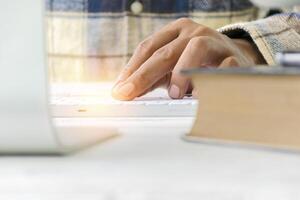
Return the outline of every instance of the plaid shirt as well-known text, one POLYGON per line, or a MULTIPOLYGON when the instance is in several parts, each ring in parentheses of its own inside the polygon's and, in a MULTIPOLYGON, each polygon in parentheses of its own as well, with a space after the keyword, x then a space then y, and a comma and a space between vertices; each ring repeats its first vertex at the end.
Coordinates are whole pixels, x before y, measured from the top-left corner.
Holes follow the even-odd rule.
POLYGON ((239 23, 223 27, 219 31, 231 37, 241 37, 241 35, 248 34, 254 42, 265 59, 268 65, 275 65, 275 57, 277 52, 288 51, 300 51, 300 12, 295 11, 295 12, 286 13, 275 15, 265 19, 261 19, 256 21, 244 23, 239 23))
MULTIPOLYGON (((238 25, 219 30, 230 35, 235 29, 239 30, 243 30, 251 35, 255 28, 250 29, 242 28, 252 26, 240 23, 255 20, 257 16, 257 10, 248 0, 139 0, 143 5, 143 11, 138 14, 131 13, 131 6, 134 0, 46 0, 47 4, 47 17, 48 59, 52 80, 57 81, 97 81, 110 80, 114 79, 120 70, 125 64, 131 56, 136 45, 144 38, 168 23, 180 17, 187 17, 212 28, 219 28, 229 24, 239 23, 238 25)), ((264 54, 266 59, 271 55, 264 54)))

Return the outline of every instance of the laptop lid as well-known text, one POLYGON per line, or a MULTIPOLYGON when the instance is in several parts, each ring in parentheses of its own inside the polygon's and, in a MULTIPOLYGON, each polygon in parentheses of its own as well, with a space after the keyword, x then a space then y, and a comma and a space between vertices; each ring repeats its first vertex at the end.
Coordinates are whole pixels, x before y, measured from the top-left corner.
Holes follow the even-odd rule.
POLYGON ((0 15, 0 70, 1 68, 0 77, 1 81, 0 88, 0 151, 1 153, 6 152, 48 152, 57 151, 58 146, 58 141, 52 131, 52 127, 48 116, 47 99, 47 85, 45 57, 45 51, 43 33, 44 29, 43 24, 43 10, 44 5, 42 0, 25 0, 27 1, 13 0, 7 1, 1 0, 0 15))

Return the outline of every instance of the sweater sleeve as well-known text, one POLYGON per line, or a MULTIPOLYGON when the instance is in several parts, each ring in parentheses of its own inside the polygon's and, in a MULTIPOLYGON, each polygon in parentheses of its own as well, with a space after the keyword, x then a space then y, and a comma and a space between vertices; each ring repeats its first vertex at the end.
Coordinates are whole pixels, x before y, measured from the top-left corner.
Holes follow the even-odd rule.
POLYGON ((269 65, 275 65, 275 56, 277 52, 287 51, 287 50, 291 51, 295 50, 300 51, 300 13, 285 13, 276 15, 263 19, 255 21, 230 25, 220 28, 218 31, 232 38, 250 37, 257 47, 263 56, 266 61, 269 65))

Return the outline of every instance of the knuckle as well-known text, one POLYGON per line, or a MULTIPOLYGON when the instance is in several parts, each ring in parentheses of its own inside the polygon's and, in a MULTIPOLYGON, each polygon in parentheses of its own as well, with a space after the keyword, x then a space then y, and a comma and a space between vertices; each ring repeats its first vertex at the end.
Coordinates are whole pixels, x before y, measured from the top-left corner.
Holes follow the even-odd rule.
POLYGON ((227 64, 234 66, 238 66, 238 63, 236 58, 232 56, 230 57, 229 57, 225 60, 227 60, 227 64))
POLYGON ((164 61, 168 61, 172 60, 176 57, 175 50, 171 48, 167 47, 163 47, 161 48, 154 53, 155 58, 156 57, 160 57, 159 58, 164 61))
POLYGON ((209 37, 201 36, 203 37, 195 37, 190 40, 189 45, 190 51, 194 52, 195 51, 199 51, 201 49, 207 49, 209 45, 208 43, 209 41, 209 37))
POLYGON ((194 23, 191 19, 187 18, 180 18, 176 20, 175 23, 176 24, 180 26, 184 26, 194 23))
POLYGON ((197 35, 210 35, 212 32, 213 31, 209 28, 205 26, 200 25, 195 29, 194 34, 197 35))
POLYGON ((129 75, 133 73, 133 71, 130 67, 127 67, 123 68, 123 69, 121 73, 125 75, 129 75))
POLYGON ((139 84, 138 85, 137 84, 138 88, 142 88, 143 86, 147 86, 150 82, 151 81, 149 75, 148 77, 147 73, 139 73, 141 74, 137 75, 136 80, 139 84))
POLYGON ((227 60, 229 63, 232 63, 236 62, 235 58, 233 57, 228 57, 227 60))
POLYGON ((149 39, 146 39, 140 43, 138 45, 136 49, 136 53, 137 53, 145 55, 151 54, 150 53, 153 49, 153 43, 151 38, 147 38, 149 39))

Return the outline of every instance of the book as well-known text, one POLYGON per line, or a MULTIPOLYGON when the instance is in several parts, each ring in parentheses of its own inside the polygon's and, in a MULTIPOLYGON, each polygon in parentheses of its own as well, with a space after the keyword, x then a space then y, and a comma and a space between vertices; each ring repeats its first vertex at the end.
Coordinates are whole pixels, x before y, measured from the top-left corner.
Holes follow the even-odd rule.
POLYGON ((228 68, 224 69, 210 68, 195 69, 183 71, 183 73, 191 77, 195 88, 197 92, 197 97, 199 101, 197 115, 191 132, 186 135, 186 139, 198 141, 224 141, 245 144, 252 144, 289 149, 300 149, 300 69, 295 67, 288 68, 282 67, 250 67, 246 68, 228 68))

